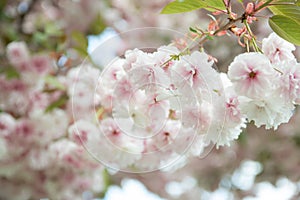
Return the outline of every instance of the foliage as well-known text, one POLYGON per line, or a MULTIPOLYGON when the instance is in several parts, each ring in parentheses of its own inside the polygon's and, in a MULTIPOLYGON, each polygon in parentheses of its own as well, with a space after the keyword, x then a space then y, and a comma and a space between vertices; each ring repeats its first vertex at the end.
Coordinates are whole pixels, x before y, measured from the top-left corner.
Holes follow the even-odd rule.
POLYGON ((291 18, 281 15, 273 15, 269 20, 269 24, 272 29, 280 36, 286 40, 294 44, 299 45, 300 45, 300 33, 299 31, 300 23, 299 23, 291 18))
MULTIPOLYGON (((300 38, 299 34, 300 24, 300 9, 298 0, 269 0, 265 2, 261 1, 261 4, 255 8, 254 12, 250 13, 245 12, 244 16, 248 15, 255 18, 255 14, 262 8, 268 7, 275 16, 269 17, 269 23, 274 32, 276 32, 279 36, 296 45, 300 45, 300 38)), ((227 9, 226 13, 230 15, 231 9, 228 5, 226 5, 228 1, 223 0, 214 0, 210 1, 200 0, 177 0, 172 2, 165 6, 161 13, 164 14, 171 14, 185 12, 189 12, 198 9, 202 8, 206 9, 210 11, 218 11, 227 9)), ((238 1, 242 4, 244 1, 238 1)), ((225 28, 230 28, 229 26, 225 28)), ((249 5, 253 3, 249 3, 249 5)))
POLYGON ((221 0, 175 0, 167 5, 161 12, 163 14, 171 14, 178 13, 187 12, 202 8, 209 10, 225 9, 225 7, 221 0))

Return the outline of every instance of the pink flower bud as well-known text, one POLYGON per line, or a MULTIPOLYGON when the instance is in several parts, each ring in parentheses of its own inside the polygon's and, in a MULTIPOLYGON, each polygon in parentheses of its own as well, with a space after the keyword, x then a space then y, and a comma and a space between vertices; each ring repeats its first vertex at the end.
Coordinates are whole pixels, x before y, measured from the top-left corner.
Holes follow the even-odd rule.
POLYGON ((255 4, 253 2, 249 2, 251 3, 248 3, 246 7, 245 12, 250 15, 254 13, 255 11, 255 4))

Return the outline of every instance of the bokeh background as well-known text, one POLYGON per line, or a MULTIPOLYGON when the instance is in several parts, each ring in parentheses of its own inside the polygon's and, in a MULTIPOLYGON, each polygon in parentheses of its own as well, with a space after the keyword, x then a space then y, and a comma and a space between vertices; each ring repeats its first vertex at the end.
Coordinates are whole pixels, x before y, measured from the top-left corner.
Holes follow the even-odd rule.
MULTIPOLYGON (((18 129, 14 127, 14 134, 10 139, 17 142, 6 142, 9 136, 5 135, 5 129, 10 121, 2 113, 7 113, 13 117, 17 128, 22 121, 30 117, 23 113, 12 103, 16 99, 30 99, 31 97, 27 91, 18 93, 11 89, 7 89, 6 83, 16 79, 7 54, 7 45, 15 41, 24 41, 32 55, 43 55, 51 59, 53 69, 51 76, 65 76, 68 70, 82 63, 84 59, 101 69, 116 56, 121 56, 124 50, 131 48, 150 48, 154 49, 161 45, 177 41, 185 37, 189 31, 189 27, 199 27, 205 29, 211 19, 206 11, 200 10, 182 14, 164 15, 159 14, 160 10, 171 0, 14 0, 0 0, 0 7, 0 109, 2 117, 0 121, 1 144, 0 169, 0 199, 91 199, 119 200, 148 199, 230 200, 235 199, 256 200, 276 199, 281 200, 300 199, 300 112, 296 110, 295 115, 288 124, 281 125, 277 131, 258 128, 251 124, 243 131, 238 140, 232 142, 231 146, 214 149, 204 158, 191 158, 188 163, 166 171, 159 171, 141 174, 133 174, 106 169, 102 166, 68 165, 53 161, 52 167, 31 167, 40 164, 43 159, 36 159, 34 164, 30 164, 29 155, 23 153, 34 150, 38 156, 43 157, 42 151, 47 151, 50 143, 55 143, 57 138, 41 142, 39 138, 33 144, 26 146, 26 142, 18 129), (64 175, 70 171, 70 179, 64 175), (14 77, 8 80, 7 76, 14 77), (22 145, 27 147, 19 149, 22 145)), ((208 42, 205 46, 206 52, 218 59, 216 66, 218 70, 226 72, 227 67, 236 55, 245 51, 238 43, 234 36, 225 35, 208 42)), ((254 27, 254 32, 259 40, 269 35, 271 31, 266 18, 261 17, 254 27)), ((50 116, 41 128, 47 129, 47 126, 56 125, 51 120, 61 121, 65 115, 56 117, 50 116)), ((76 154, 63 145, 56 145, 56 150, 63 152, 68 150, 67 154, 76 154)), ((83 162, 90 162, 83 159, 77 155, 73 158, 83 162)), ((241 12, 241 7, 237 5, 233 8, 241 12)), ((295 54, 299 61, 299 47, 295 54)), ((56 98, 54 94, 45 98, 56 98)), ((269 15, 267 9, 264 14, 269 15)))

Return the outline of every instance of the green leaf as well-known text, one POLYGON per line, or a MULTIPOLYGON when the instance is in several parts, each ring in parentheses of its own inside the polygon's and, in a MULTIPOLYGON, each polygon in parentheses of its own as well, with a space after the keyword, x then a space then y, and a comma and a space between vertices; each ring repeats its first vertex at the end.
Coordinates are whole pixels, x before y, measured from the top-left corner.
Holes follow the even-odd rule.
POLYGON ((72 38, 76 43, 76 45, 82 47, 84 49, 86 49, 88 46, 88 42, 86 38, 83 33, 76 31, 75 30, 72 34, 72 38))
POLYGON ((106 27, 105 21, 104 20, 100 14, 98 14, 96 18, 94 20, 90 26, 88 33, 90 35, 97 35, 101 33, 106 27))
POLYGON ((104 197, 109 187, 112 183, 109 173, 107 169, 104 169, 102 173, 102 180, 104 184, 104 188, 103 191, 98 195, 102 198, 104 198, 104 197))
POLYGON ((15 68, 11 67, 4 67, 0 69, 0 73, 4 73, 7 79, 11 79, 18 78, 16 79, 20 78, 20 74, 19 73, 15 68))
POLYGON ((197 30, 191 27, 189 27, 189 30, 192 32, 197 33, 197 30))
POLYGON ((212 36, 208 35, 205 37, 209 40, 213 40, 214 38, 212 36))
POLYGON ((246 130, 242 130, 241 134, 239 136, 237 141, 243 145, 246 145, 247 143, 248 138, 247 137, 248 135, 246 130))
POLYGON ((273 30, 276 33, 281 37, 290 42, 297 45, 300 45, 300 23, 298 23, 294 20, 291 18, 285 16, 279 15, 274 15, 273 17, 269 18, 269 24, 270 26, 273 30))
POLYGON ((87 39, 83 33, 76 31, 75 30, 72 34, 72 38, 75 43, 74 48, 74 49, 78 51, 79 54, 83 56, 87 56, 88 55, 87 51, 88 43, 87 39))
POLYGON ((214 11, 220 9, 220 10, 224 10, 225 8, 225 6, 222 0, 177 0, 175 1, 174 1, 165 6, 163 10, 160 12, 163 14, 170 14, 179 13, 188 12, 202 8, 203 8, 210 11, 214 11))
POLYGON ((0 2, 0 12, 1 14, 0 15, 2 15, 2 13, 7 3, 7 0, 3 0, 1 1, 0 2))
POLYGON ((293 139, 296 146, 299 147, 300 147, 300 137, 299 132, 298 134, 294 134, 296 135, 291 138, 293 139))
POLYGON ((45 113, 50 112, 56 108, 58 108, 64 105, 68 100, 69 99, 67 95, 66 94, 62 94, 64 95, 60 96, 60 98, 53 102, 45 109, 45 113))
POLYGON ((224 5, 222 0, 176 0, 172 2, 168 4, 167 4, 161 12, 163 14, 172 14, 179 13, 188 12, 202 8, 206 9, 210 11, 216 11, 214 10, 219 9, 223 10, 225 9, 225 5, 224 5))
POLYGON ((280 5, 276 6, 273 6, 269 7, 269 8, 274 15, 280 15, 285 16, 291 18, 297 22, 300 23, 300 7, 295 5, 280 5))
POLYGON ((61 90, 65 90, 66 89, 64 85, 58 81, 58 79, 56 77, 49 75, 44 78, 45 82, 46 83, 52 86, 57 89, 61 90))
POLYGON ((300 0, 277 0, 271 3, 286 3, 293 4, 299 6, 300 6, 300 0))
POLYGON ((89 56, 89 55, 86 49, 82 49, 81 47, 74 47, 74 48, 80 56, 85 57, 89 56))
POLYGON ((297 4, 297 1, 300 1, 298 0, 277 0, 271 3, 292 3, 297 4))
POLYGON ((6 78, 9 79, 20 78, 20 75, 18 71, 13 68, 8 68, 10 69, 6 71, 6 78))
POLYGON ((45 26, 45 34, 49 36, 59 36, 63 35, 63 33, 59 28, 57 24, 53 23, 47 23, 45 26))
POLYGON ((39 32, 35 32, 33 36, 33 39, 35 43, 40 44, 46 43, 48 39, 48 37, 45 33, 41 32, 37 31, 39 32))
POLYGON ((206 0, 204 1, 207 7, 205 9, 209 10, 210 11, 214 11, 217 9, 224 10, 226 9, 226 8, 222 0, 206 0), (215 8, 216 8, 216 9, 212 9, 215 8), (207 8, 208 7, 210 8, 207 8))
POLYGON ((167 4, 161 12, 163 14, 171 14, 178 13, 189 12, 198 9, 206 7, 203 0, 176 0, 172 2, 168 4, 167 4))

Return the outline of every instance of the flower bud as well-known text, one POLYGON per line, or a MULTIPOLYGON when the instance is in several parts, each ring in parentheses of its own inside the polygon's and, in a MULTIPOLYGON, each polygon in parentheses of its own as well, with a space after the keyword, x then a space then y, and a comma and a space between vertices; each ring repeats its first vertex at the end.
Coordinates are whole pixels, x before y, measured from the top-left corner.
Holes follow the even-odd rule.
POLYGON ((253 2, 249 2, 251 3, 248 3, 246 7, 245 12, 250 15, 254 13, 255 11, 255 4, 253 2))

